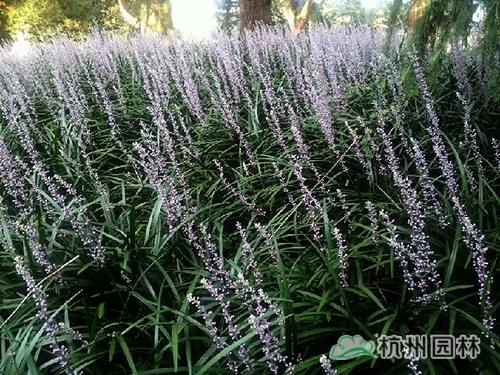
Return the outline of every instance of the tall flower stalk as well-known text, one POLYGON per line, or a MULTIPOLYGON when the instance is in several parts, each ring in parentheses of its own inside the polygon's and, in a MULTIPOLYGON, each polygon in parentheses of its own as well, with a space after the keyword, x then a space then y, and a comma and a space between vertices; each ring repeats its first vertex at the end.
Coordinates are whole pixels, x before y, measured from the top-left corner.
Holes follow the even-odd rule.
POLYGON ((433 149, 438 159, 449 192, 449 196, 461 227, 464 236, 463 240, 467 247, 471 250, 473 264, 476 271, 479 286, 478 293, 483 309, 483 324, 487 331, 483 333, 488 337, 493 329, 495 319, 492 315, 491 309, 493 307, 490 296, 490 290, 492 282, 492 278, 488 278, 488 263, 486 256, 488 248, 484 243, 484 236, 474 223, 466 212, 463 204, 460 199, 457 181, 456 181, 454 168, 447 151, 439 126, 439 119, 436 112, 432 98, 427 86, 422 68, 415 52, 412 56, 414 69, 416 74, 422 97, 425 103, 427 111, 430 117, 430 123, 427 129, 433 144, 433 149))

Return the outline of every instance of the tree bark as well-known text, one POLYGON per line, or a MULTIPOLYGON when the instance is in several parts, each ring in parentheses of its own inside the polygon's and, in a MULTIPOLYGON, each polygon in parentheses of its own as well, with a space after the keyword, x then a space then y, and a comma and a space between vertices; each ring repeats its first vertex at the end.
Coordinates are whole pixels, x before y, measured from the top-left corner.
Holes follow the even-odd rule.
POLYGON ((295 22, 294 28, 292 31, 295 37, 298 35, 306 19, 309 12, 310 8, 314 2, 314 0, 307 0, 302 8, 302 9, 295 22))
POLYGON ((299 6, 296 1, 290 0, 284 1, 283 14, 290 30, 296 38, 299 33, 304 23, 307 18, 309 11, 311 7, 315 0, 306 0, 299 14, 298 12, 299 6))
POLYGON ((138 28, 138 18, 129 13, 124 6, 121 0, 118 0, 119 9, 122 16, 126 22, 135 28, 138 28))
POLYGON ((270 24, 272 21, 272 0, 241 0, 240 5, 240 33, 242 33, 246 30, 254 30, 256 26, 270 24))
POLYGON ((296 7, 292 5, 291 1, 288 0, 284 2, 282 12, 290 30, 291 31, 293 32, 295 28, 296 7))

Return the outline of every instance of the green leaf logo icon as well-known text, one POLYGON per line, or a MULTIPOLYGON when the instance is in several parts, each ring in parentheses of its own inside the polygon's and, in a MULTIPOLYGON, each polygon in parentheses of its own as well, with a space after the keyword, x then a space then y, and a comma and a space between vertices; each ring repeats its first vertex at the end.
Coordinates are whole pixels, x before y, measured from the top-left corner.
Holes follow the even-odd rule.
POLYGON ((358 335, 354 336, 346 335, 342 335, 339 339, 337 344, 332 347, 329 355, 332 360, 346 360, 354 358, 363 355, 368 355, 372 357, 377 357, 373 354, 375 350, 375 343, 372 341, 365 341, 362 337, 358 335))

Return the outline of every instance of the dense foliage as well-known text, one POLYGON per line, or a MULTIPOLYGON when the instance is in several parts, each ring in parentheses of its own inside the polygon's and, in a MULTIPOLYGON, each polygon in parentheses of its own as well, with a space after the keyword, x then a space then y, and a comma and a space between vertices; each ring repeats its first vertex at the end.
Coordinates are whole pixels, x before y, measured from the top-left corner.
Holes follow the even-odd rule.
POLYGON ((3 18, 0 24, 0 30, 8 31, 11 38, 21 31, 29 34, 32 40, 47 39, 61 34, 73 37, 77 37, 89 32, 91 28, 97 25, 111 29, 117 29, 122 22, 116 1, 112 0, 41 0, 37 1, 27 0, 11 0, 5 2, 5 8, 0 8, 3 18))
POLYGON ((500 154, 496 89, 499 84, 499 59, 484 63, 475 50, 453 45, 432 70, 395 32, 391 43, 369 28, 332 29, 320 26, 294 39, 283 29, 257 30, 241 39, 222 34, 204 43, 190 44, 143 36, 126 38, 96 34, 79 44, 62 38, 35 48, 30 55, 18 59, 5 50, 0 58, 0 367, 5 374, 83 373, 88 374, 229 374, 233 373, 358 374, 495 374, 500 373, 498 314, 500 291, 492 276, 499 271, 500 154), (476 335, 482 340, 478 356, 435 361, 429 358, 382 359, 363 356, 347 361, 331 361, 325 356, 344 333, 375 341, 379 335, 476 335))

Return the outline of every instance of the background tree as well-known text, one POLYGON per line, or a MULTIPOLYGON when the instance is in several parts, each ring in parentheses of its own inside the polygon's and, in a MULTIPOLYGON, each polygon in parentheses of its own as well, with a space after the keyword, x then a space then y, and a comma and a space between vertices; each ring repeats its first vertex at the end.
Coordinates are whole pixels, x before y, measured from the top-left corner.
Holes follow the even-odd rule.
POLYGON ((105 23, 105 17, 110 17, 112 13, 107 13, 104 11, 114 4, 114 0, 74 0, 70 1, 64 0, 12 0, 2 2, 7 5, 1 8, 5 12, 0 16, 4 16, 6 20, 6 25, 5 29, 11 36, 16 34, 21 31, 29 33, 30 38, 39 39, 45 39, 60 34, 65 34, 74 37, 79 36, 87 32, 95 25, 99 25, 103 26, 105 23))
POLYGON ((448 43, 453 40, 458 40, 465 44, 469 42, 469 39, 474 31, 474 37, 478 39, 482 51, 488 56, 494 56, 500 45, 500 1, 496 0, 411 0, 408 23, 412 35, 412 39, 422 54, 436 47, 435 52, 446 49, 448 43), (482 19, 474 20, 474 15, 478 8, 482 10, 483 15, 482 19))
POLYGON ((125 25, 123 18, 120 13, 119 6, 116 0, 100 0, 99 11, 99 15, 95 22, 98 26, 106 30, 123 30, 125 25))
POLYGON ((217 10, 215 15, 218 25, 221 30, 228 31, 232 30, 237 28, 239 23, 239 0, 217 0, 216 3, 217 10))
POLYGON ((124 19, 129 25, 145 34, 163 33, 173 28, 173 24, 170 0, 118 0, 119 10, 124 19))
MULTIPOLYGON (((416 21, 422 17, 424 13, 425 7, 429 4, 431 0, 413 0, 410 2, 410 6, 408 16, 408 26, 411 30, 414 26, 416 21)), ((399 3, 402 1, 396 0, 395 1, 395 3, 399 3)))
POLYGON ((9 20, 8 14, 9 8, 11 1, 0 1, 0 44, 5 41, 9 39, 9 33, 7 28, 8 26, 8 18, 9 20))
POLYGON ((164 32, 173 27, 171 8, 170 0, 4 0, 0 0, 0 38, 16 35, 20 31, 27 32, 32 39, 45 39, 56 35, 63 34, 73 37, 78 37, 86 33, 94 26, 98 26, 106 30, 120 30, 126 32, 133 28, 145 33, 151 33, 164 32))
POLYGON ((486 57, 491 58, 495 56, 495 51, 498 52, 500 48, 500 0, 482 0, 479 5, 479 6, 484 13, 484 18, 480 21, 478 26, 483 30, 483 36, 481 42, 481 48, 485 54, 486 57))
POLYGON ((240 31, 249 30, 253 30, 256 26, 260 24, 267 25, 271 23, 273 18, 272 7, 272 0, 240 0, 240 31))
POLYGON ((421 53, 423 53, 429 48, 436 46, 442 48, 446 48, 447 43, 452 40, 460 40, 466 43, 472 27, 472 18, 477 8, 478 4, 471 0, 413 0, 411 4, 410 9, 408 24, 412 31, 412 39, 421 53))
MULTIPOLYGON (((379 5, 372 9, 366 9, 361 0, 336 0, 334 1, 316 1, 312 3, 308 11, 304 25, 311 25, 317 23, 322 23, 332 26, 339 27, 356 24, 369 24, 378 27, 386 27, 388 19, 388 6, 384 5, 379 5)), ((298 15, 303 10, 305 5, 307 5, 305 0, 276 0, 276 2, 283 4, 275 13, 275 17, 280 14, 284 15, 288 12, 284 8, 288 2, 293 7, 295 3, 294 15, 298 15)), ((284 17, 285 23, 288 23, 284 17)))
POLYGON ((361 24, 365 23, 364 13, 362 5, 361 0, 344 0, 337 3, 335 18, 336 18, 338 24, 342 25, 357 24, 361 24))
POLYGON ((320 11, 323 8, 312 0, 219 0, 216 1, 217 9, 216 18, 220 29, 227 31, 237 28, 238 26, 242 29, 252 29, 257 21, 264 24, 277 23, 287 25, 296 36, 309 18, 314 12, 314 19, 320 21, 324 21, 320 11))
POLYGON ((282 0, 278 3, 280 3, 287 23, 292 33, 297 36, 304 24, 308 16, 310 10, 315 0, 305 0, 302 5, 298 0, 282 0))

